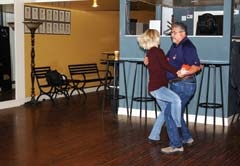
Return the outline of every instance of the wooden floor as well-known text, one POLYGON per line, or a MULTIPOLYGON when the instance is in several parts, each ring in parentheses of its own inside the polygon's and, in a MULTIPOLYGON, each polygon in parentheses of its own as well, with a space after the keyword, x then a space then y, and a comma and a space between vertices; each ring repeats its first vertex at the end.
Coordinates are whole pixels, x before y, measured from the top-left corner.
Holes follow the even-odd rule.
POLYGON ((92 94, 88 94, 88 98, 85 104, 80 96, 75 96, 68 101, 67 99, 57 99, 55 105, 49 101, 45 101, 35 106, 26 105, 15 108, 0 110, 0 165, 3 166, 156 166, 169 165, 178 166, 183 165, 192 166, 199 165, 220 166, 239 165, 240 159, 240 123, 237 122, 227 128, 217 127, 214 131, 212 126, 197 125, 194 129, 194 125, 190 123, 189 126, 195 140, 195 144, 190 147, 184 147, 184 152, 180 154, 170 155, 160 154, 160 148, 168 145, 168 140, 165 127, 162 133, 162 143, 159 145, 152 145, 148 143, 147 137, 153 125, 154 119, 148 119, 146 123, 145 119, 134 118, 130 120, 125 116, 113 117, 110 109, 109 104, 102 108, 102 99, 101 95, 92 94))

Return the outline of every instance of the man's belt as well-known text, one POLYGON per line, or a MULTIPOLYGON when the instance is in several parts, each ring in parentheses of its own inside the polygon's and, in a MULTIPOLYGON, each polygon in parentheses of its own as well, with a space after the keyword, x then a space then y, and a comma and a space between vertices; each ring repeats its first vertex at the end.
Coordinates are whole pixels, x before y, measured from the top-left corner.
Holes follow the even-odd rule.
POLYGON ((195 78, 195 75, 188 75, 190 76, 186 76, 182 78, 178 78, 170 80, 169 79, 169 83, 173 83, 181 81, 195 78))

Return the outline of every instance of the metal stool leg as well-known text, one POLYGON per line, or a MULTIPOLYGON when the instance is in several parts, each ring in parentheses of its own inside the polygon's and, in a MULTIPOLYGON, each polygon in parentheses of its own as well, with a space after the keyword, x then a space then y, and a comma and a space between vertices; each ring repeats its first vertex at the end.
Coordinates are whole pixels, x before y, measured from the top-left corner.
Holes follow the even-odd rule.
POLYGON ((143 80, 142 82, 143 78, 143 65, 141 65, 141 77, 140 81, 141 79, 140 92, 140 119, 142 116, 142 99, 141 101, 143 94, 143 87, 142 89, 143 85, 143 80))
POLYGON ((155 117, 157 120, 157 107, 156 100, 154 100, 155 112, 155 117))
POLYGON ((224 119, 224 105, 223 92, 223 88, 222 75, 222 68, 220 65, 220 83, 221 93, 221 97, 222 111, 222 120, 223 126, 225 126, 224 119))
POLYGON ((207 117, 207 109, 209 94, 209 85, 210 79, 211 69, 208 65, 208 74, 207 87, 207 93, 206 97, 205 110, 205 120, 204 124, 206 125, 207 117))
POLYGON ((135 70, 133 84, 133 85, 132 89, 133 87, 132 92, 131 102, 130 111, 130 119, 132 116, 132 111, 133 103, 135 88, 136 77, 137 69, 137 62, 135 65, 135 70))
POLYGON ((195 124, 196 126, 198 113, 199 108, 200 100, 202 89, 202 85, 204 76, 205 68, 203 68, 202 71, 200 83, 199 90, 199 92, 197 100, 197 105, 195 117, 195 124))
POLYGON ((127 87, 126 76, 125 66, 125 62, 122 62, 123 72, 124 81, 125 95, 126 103, 127 111, 127 115, 129 118, 129 112, 128 99, 127 87))
MULTIPOLYGON (((214 72, 213 85, 214 85, 213 90, 214 90, 213 95, 213 103, 216 103, 216 66, 213 66, 214 72)), ((215 127, 216 119, 216 107, 213 106, 213 109, 214 113, 213 111, 214 115, 213 117, 214 119, 214 125, 215 127)))

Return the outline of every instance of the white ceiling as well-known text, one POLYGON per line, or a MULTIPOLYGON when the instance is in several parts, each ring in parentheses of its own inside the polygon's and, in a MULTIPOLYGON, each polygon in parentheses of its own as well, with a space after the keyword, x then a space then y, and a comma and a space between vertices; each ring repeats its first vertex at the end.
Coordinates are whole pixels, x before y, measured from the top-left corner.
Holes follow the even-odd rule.
MULTIPOLYGON (((93 0, 80 0, 82 1, 73 0, 75 1, 61 2, 39 3, 42 5, 45 5, 53 7, 62 7, 79 10, 89 11, 93 10, 110 11, 114 11, 119 10, 119 0, 97 0, 99 6, 100 7, 96 8, 91 7, 93 2, 93 0)), ((155 6, 156 4, 160 4, 164 6, 172 7, 176 7, 205 6, 214 6, 223 5, 224 1, 225 0, 129 0, 138 5, 135 5, 136 11, 138 7, 142 8, 143 4, 146 4, 155 6)), ((240 0, 234 0, 235 4, 240 4, 240 0)))
MULTIPOLYGON (((34 4, 41 5, 48 7, 65 8, 74 10, 93 11, 119 11, 119 1, 121 0, 97 0, 99 7, 95 8, 92 7, 93 0, 52 0, 58 2, 45 2, 48 0, 28 0, 34 2, 34 4), (40 1, 46 1, 44 2, 38 2, 40 1)), ((143 9, 143 7, 148 8, 147 6, 155 6, 156 4, 160 4, 164 6, 173 7, 177 7, 198 6, 212 6, 223 5, 224 0, 130 0, 135 3, 134 4, 134 9, 130 9, 133 10, 138 10, 139 8, 143 9)), ((3 5, 3 10, 9 12, 13 11, 13 5, 3 5)), ((235 0, 235 4, 239 6, 240 2, 240 0, 235 0)), ((0 5, 2 1, 3 2, 10 1, 14 1, 12 0, 0 0, 0 5)))

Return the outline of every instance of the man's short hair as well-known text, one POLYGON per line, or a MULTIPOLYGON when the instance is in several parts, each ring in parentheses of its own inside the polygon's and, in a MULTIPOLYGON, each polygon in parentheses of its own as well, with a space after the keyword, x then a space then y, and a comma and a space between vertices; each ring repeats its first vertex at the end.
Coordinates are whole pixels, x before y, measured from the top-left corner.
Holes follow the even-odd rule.
POLYGON ((180 22, 175 22, 173 25, 173 27, 177 27, 181 29, 181 30, 186 32, 187 35, 187 27, 184 23, 180 22))

